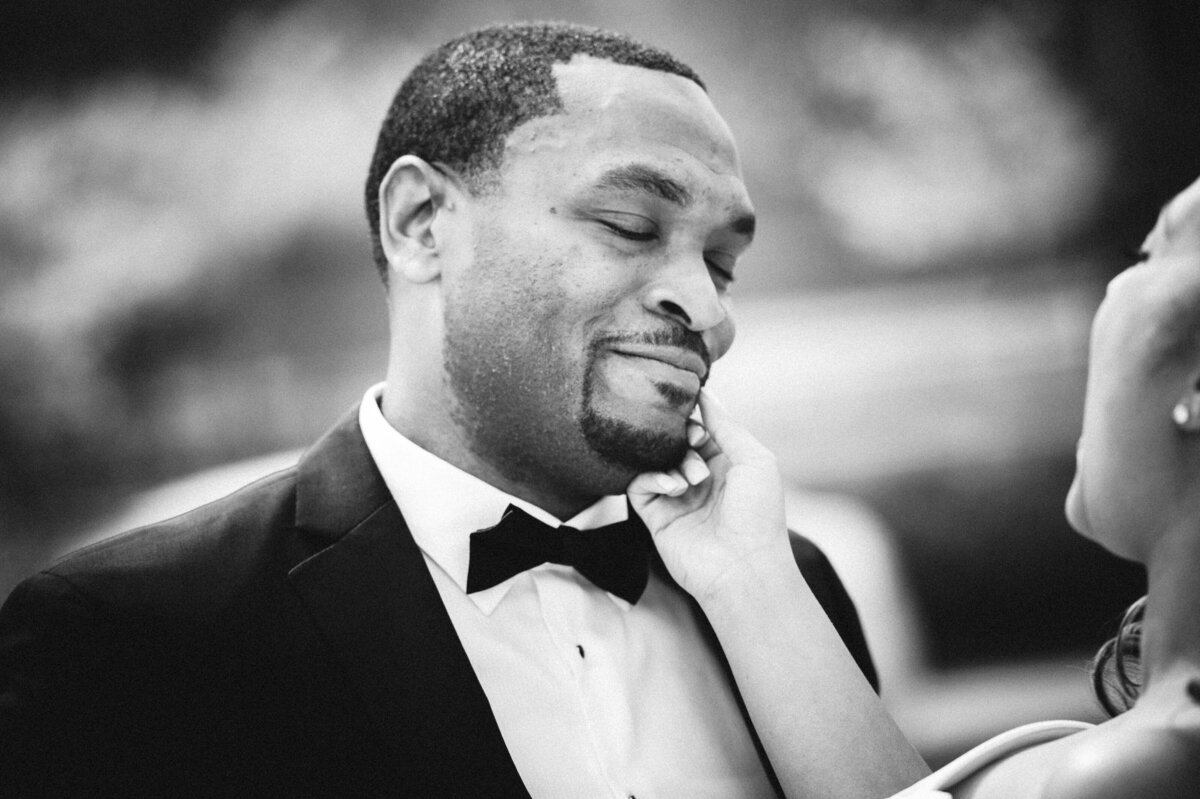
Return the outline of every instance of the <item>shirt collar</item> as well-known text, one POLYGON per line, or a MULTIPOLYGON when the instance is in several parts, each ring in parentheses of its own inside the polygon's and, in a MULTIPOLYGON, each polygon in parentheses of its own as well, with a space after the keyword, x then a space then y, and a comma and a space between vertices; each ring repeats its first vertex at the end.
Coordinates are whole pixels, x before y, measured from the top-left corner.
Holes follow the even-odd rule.
MULTIPOLYGON (((359 409, 360 428, 372 457, 420 549, 464 592, 467 579, 470 533, 496 525, 509 504, 515 505, 546 524, 556 528, 562 523, 549 512, 505 492, 456 467, 413 442, 390 425, 383 416, 379 402, 386 383, 380 383, 367 390, 359 409)), ((628 505, 623 494, 603 497, 565 523, 578 529, 587 529, 621 521, 628 517, 628 505)), ((510 578, 495 587, 468 595, 484 614, 489 615, 508 592, 516 578, 510 578)), ((627 609, 628 603, 610 594, 614 602, 627 609)))

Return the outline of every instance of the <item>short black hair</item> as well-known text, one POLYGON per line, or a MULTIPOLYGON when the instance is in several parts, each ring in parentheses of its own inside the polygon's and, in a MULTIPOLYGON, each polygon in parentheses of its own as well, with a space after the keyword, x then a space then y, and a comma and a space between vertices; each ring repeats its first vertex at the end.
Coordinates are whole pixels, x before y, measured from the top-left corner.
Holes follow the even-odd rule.
POLYGON ((443 44, 421 60, 399 87, 381 127, 365 187, 366 212, 371 232, 373 258, 386 283, 387 265, 380 241, 378 196, 380 183, 396 159, 410 153, 432 164, 441 162, 463 176, 470 191, 478 193, 486 184, 484 178, 501 165, 506 137, 523 122, 562 111, 563 106, 552 71, 554 63, 566 63, 579 54, 679 75, 705 88, 704 83, 692 69, 664 51, 635 41, 626 35, 580 25, 558 22, 533 22, 491 26, 468 32, 443 44))

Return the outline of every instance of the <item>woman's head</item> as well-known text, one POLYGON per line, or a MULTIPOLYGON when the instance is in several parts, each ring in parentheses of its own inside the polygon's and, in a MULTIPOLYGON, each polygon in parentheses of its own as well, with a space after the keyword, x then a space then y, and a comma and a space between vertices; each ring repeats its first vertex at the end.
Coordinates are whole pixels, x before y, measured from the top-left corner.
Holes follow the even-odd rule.
POLYGON ((1165 206, 1143 247, 1145 260, 1112 280, 1093 324, 1083 431, 1078 447, 1076 475, 1067 499, 1067 517, 1076 530, 1121 556, 1144 561, 1155 544, 1167 533, 1178 529, 1200 509, 1200 184, 1199 180, 1165 206), (1186 411, 1196 408, 1195 432, 1186 411))

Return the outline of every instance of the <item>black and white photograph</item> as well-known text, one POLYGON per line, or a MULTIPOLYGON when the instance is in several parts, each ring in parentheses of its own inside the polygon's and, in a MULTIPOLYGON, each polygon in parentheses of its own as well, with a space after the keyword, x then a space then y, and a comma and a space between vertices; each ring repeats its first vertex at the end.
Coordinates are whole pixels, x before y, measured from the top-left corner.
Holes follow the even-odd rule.
POLYGON ((604 0, 117 0, 8 0, 0 15, 0 797, 498 797, 642 799, 1194 799, 1200 795, 1200 41, 1200 5, 1176 0, 604 0))

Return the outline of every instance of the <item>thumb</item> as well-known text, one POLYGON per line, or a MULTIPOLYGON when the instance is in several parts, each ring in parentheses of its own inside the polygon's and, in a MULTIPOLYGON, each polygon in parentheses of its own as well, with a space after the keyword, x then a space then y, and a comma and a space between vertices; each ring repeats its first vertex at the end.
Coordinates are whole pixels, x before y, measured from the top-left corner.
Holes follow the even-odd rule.
POLYGON ((686 491, 689 487, 687 482, 679 473, 657 472, 645 472, 636 476, 626 489, 626 494, 636 509, 641 509, 655 499, 661 496, 678 496, 686 491))

